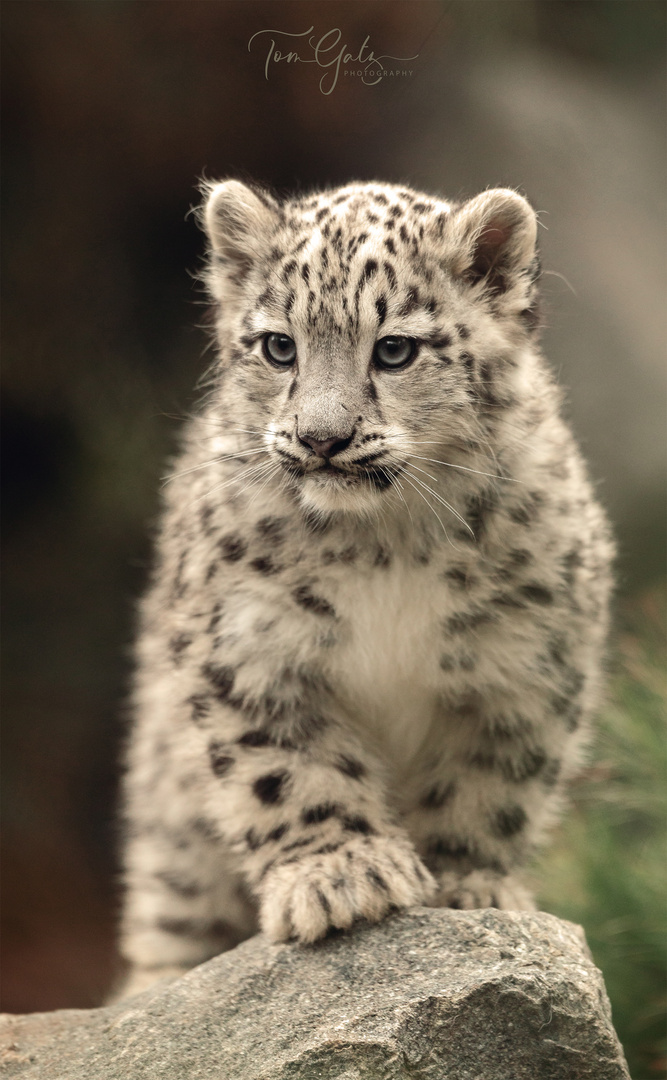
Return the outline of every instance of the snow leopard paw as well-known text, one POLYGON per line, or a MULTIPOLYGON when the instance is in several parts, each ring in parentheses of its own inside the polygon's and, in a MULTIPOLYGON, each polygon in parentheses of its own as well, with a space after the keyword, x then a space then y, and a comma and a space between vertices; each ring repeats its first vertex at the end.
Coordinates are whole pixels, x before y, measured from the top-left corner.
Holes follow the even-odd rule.
POLYGON ((274 941, 297 940, 304 943, 317 941, 333 929, 347 928, 357 920, 379 921, 392 909, 398 909, 429 902, 435 892, 435 881, 420 861, 407 838, 392 836, 366 836, 329 846, 329 850, 312 853, 274 867, 266 875, 262 885, 260 900, 260 924, 267 936, 274 941))
POLYGON ((475 870, 463 876, 448 871, 438 875, 438 890, 431 902, 432 907, 446 907, 467 910, 492 907, 503 910, 532 911, 537 909, 531 893, 517 880, 511 876, 507 876, 488 870, 475 870))

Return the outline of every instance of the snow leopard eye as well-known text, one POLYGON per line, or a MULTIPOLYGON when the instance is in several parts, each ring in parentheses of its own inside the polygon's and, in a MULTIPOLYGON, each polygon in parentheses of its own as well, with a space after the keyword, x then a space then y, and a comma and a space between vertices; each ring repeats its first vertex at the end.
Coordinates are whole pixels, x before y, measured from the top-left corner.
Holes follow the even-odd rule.
POLYGON ((416 341, 411 338, 396 336, 388 336, 376 341, 373 357, 375 361, 379 366, 387 368, 399 368, 408 364, 413 358, 416 352, 416 341))
POLYGON ((264 354, 273 364, 285 367, 291 366, 296 361, 296 345, 292 338, 284 334, 275 333, 271 333, 264 336, 263 341, 263 348, 264 354))

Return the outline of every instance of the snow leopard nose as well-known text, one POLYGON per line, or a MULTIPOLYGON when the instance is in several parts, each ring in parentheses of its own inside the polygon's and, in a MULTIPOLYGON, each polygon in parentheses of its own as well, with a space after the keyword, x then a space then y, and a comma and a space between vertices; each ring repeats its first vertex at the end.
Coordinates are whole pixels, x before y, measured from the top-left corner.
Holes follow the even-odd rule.
POLYGON ((336 436, 328 439, 321 440, 309 435, 298 434, 299 442, 311 449, 317 456, 328 459, 341 452, 349 446, 354 435, 340 437, 336 436))

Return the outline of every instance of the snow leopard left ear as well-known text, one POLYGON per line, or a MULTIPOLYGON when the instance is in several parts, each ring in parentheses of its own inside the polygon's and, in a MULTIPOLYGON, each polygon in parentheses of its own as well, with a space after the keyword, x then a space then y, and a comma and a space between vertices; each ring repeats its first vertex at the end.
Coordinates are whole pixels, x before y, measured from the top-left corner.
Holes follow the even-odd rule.
POLYGON ((242 281, 252 266, 266 256, 268 240, 274 229, 280 214, 279 206, 268 193, 258 188, 251 188, 235 179, 215 184, 204 183, 203 189, 206 198, 202 214, 203 225, 209 240, 212 253, 217 263, 230 272, 237 282, 242 281))
POLYGON ((537 221, 535 213, 526 200, 512 189, 492 189, 471 199, 452 215, 451 229, 456 242, 454 271, 471 285, 484 282, 485 291, 492 295, 506 293, 517 281, 519 277, 534 279, 539 269, 536 252, 537 221))

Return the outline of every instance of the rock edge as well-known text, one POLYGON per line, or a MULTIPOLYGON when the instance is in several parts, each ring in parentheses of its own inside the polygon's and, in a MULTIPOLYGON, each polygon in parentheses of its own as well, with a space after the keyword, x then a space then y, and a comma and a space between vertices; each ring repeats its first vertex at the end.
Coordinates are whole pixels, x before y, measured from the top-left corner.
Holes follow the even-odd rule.
POLYGON ((624 1057, 612 1025, 610 1008, 601 974, 592 962, 581 928, 546 914, 418 908, 392 917, 377 926, 363 925, 313 946, 271 945, 260 935, 171 982, 161 983, 136 997, 105 1008, 2 1017, 0 1023, 0 1076, 29 1080, 411 1080, 630 1080, 624 1057))

